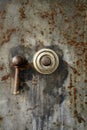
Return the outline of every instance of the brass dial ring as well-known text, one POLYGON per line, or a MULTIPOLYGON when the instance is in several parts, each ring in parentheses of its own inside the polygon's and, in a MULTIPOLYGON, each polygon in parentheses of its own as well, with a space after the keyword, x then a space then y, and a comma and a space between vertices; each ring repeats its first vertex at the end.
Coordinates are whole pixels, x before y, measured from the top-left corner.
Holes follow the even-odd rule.
POLYGON ((59 64, 59 60, 58 56, 54 51, 50 49, 45 48, 43 49, 42 49, 35 53, 33 60, 33 63, 35 68, 39 73, 44 74, 50 74, 54 72, 57 68, 59 64), (43 63, 41 59, 42 59, 42 57, 44 61, 43 63))

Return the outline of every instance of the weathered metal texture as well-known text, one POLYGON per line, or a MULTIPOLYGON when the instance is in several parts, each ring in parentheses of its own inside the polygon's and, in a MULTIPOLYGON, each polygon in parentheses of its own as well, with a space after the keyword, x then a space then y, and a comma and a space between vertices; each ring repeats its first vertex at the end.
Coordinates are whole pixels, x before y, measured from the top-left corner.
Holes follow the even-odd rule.
POLYGON ((87 66, 87 0, 40 0, 0 0, 0 130, 87 130, 87 92, 86 88, 87 84, 87 72, 86 74, 87 66), (33 69, 27 68, 22 70, 20 75, 21 83, 21 94, 16 96, 12 95, 13 91, 14 79, 13 80, 14 72, 14 68, 9 65, 12 57, 19 54, 25 57, 28 61, 32 63, 33 55, 41 48, 47 47, 53 49, 59 56, 60 60, 60 64, 57 70, 53 74, 49 75, 44 75, 40 74, 33 69))

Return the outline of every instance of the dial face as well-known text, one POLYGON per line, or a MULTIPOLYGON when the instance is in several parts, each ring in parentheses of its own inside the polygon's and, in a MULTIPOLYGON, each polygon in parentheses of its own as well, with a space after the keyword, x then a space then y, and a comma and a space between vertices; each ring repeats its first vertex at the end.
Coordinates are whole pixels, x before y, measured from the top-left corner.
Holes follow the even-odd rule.
POLYGON ((49 56, 45 55, 41 57, 40 62, 43 66, 50 66, 51 64, 51 58, 50 60, 49 56))
POLYGON ((45 48, 40 50, 34 55, 33 62, 34 66, 37 71, 42 74, 50 74, 54 72, 57 68, 59 64, 59 60, 58 56, 54 51, 50 49, 45 48))

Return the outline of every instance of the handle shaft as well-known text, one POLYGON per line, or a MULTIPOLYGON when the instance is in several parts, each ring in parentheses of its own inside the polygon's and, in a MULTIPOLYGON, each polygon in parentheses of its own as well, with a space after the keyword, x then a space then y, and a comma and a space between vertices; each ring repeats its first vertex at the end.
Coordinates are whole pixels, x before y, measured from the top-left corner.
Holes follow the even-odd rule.
POLYGON ((18 93, 19 95, 19 87, 20 83, 19 76, 19 67, 15 67, 15 73, 14 86, 14 90, 13 94, 17 95, 18 93))

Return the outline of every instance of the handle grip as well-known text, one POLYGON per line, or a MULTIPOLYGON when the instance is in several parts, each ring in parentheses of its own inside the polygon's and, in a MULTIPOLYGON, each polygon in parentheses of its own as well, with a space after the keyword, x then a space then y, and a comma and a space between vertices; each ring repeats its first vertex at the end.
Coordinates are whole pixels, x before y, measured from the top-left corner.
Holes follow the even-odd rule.
POLYGON ((19 76, 19 67, 15 67, 15 72, 14 85, 14 89, 13 94, 15 95, 19 94, 19 87, 20 83, 19 76))

